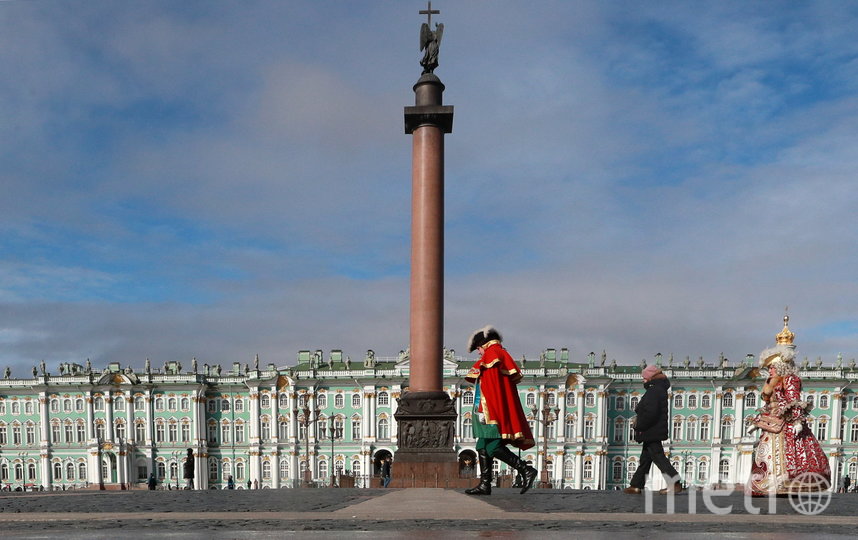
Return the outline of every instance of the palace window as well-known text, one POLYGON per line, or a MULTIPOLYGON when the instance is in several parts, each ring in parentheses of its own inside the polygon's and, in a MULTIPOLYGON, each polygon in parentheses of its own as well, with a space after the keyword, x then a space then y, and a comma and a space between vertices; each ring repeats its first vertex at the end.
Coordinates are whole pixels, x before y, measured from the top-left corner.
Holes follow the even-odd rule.
POLYGON ((719 464, 719 479, 721 482, 725 482, 729 480, 730 472, 730 463, 728 459, 722 459, 719 464))
POLYGON ((53 479, 56 481, 60 481, 62 478, 62 467, 61 463, 57 462, 53 464, 53 479))
POLYGON ((216 458, 209 458, 209 479, 213 481, 217 481, 218 477, 218 464, 216 458))
POLYGON ((155 398, 155 409, 158 411, 163 411, 165 407, 165 402, 163 398, 159 396, 155 398))
POLYGON ((710 439, 710 422, 708 418, 701 419, 700 428, 700 440, 705 442, 710 439))
POLYGON ((72 401, 69 399, 64 399, 63 402, 63 411, 67 413, 71 412, 72 410, 72 401))
POLYGON ((74 442, 73 434, 74 432, 72 423, 66 423, 64 426, 65 443, 70 444, 74 442))
POLYGON ((289 475, 289 463, 287 459, 282 459, 279 466, 280 476, 281 479, 284 480, 288 479, 289 475))
POLYGON ((327 398, 326 394, 321 394, 321 393, 316 395, 316 405, 318 409, 323 409, 327 407, 327 398))
POLYGON ((377 405, 380 406, 388 406, 389 404, 389 394, 383 391, 378 393, 377 398, 377 405))
MULTIPOLYGON (((83 412, 84 410, 84 400, 80 398, 79 398, 75 400, 75 408, 77 412, 83 412)), ((29 403, 28 401, 27 406, 28 404, 29 414, 32 414, 32 406, 30 402, 29 403)))
POLYGON ((156 443, 163 443, 165 439, 165 427, 163 422, 157 422, 155 426, 155 439, 156 443))
POLYGON ((700 461, 697 466, 697 480, 702 483, 706 481, 708 476, 708 463, 704 461, 700 461))
POLYGON ((59 423, 53 423, 51 426, 51 439, 54 444, 59 444, 61 441, 61 429, 59 423))
POLYGON ((829 405, 829 396, 826 394, 824 394, 820 396, 819 403, 819 408, 822 409, 827 409, 829 405))
POLYGON ((355 408, 360 408, 361 406, 361 395, 358 393, 353 393, 352 396, 352 407, 355 408))
POLYGON ((227 412, 229 412, 231 408, 229 399, 222 399, 221 402, 221 410, 227 412))
POLYGON ((528 408, 534 408, 536 405, 536 397, 534 393, 528 393, 526 396, 525 402, 525 406, 528 408))
POLYGON ((614 461, 612 465, 612 477, 614 482, 620 482, 622 479, 622 473, 623 465, 621 461, 614 461))
POLYGON ((166 478, 166 466, 164 462, 160 461, 156 463, 156 470, 157 478, 162 481, 166 478))
POLYGON ((66 464, 66 479, 72 482, 75 478, 75 467, 73 463, 70 462, 66 464))
POLYGON ((462 439, 468 440, 472 440, 473 438, 472 420, 470 416, 463 419, 462 426, 462 439))
POLYGON ((134 407, 135 411, 144 411, 145 407, 145 401, 143 397, 141 396, 136 396, 134 399, 134 407))
POLYGON ((278 422, 278 438, 282 441, 288 440, 289 435, 289 423, 284 419, 278 422))
POLYGON ((385 418, 380 418, 378 421, 378 440, 387 440, 390 438, 389 425, 389 421, 385 418))
POLYGON ((752 392, 748 392, 745 397, 745 408, 752 409, 757 407, 757 398, 756 393, 752 392))
POLYGON ((596 404, 595 394, 593 392, 589 392, 586 394, 585 401, 585 406, 588 407, 594 407, 596 404))
POLYGON ((571 417, 567 417, 565 421, 564 430, 564 434, 565 438, 570 439, 574 439, 576 436, 576 430, 575 419, 571 417))
POLYGON ((682 439, 682 425, 683 423, 681 419, 674 419, 672 426, 672 433, 671 440, 677 441, 682 439))
POLYGON ((572 460, 566 460, 564 463, 563 476, 563 480, 567 482, 574 482, 574 472, 575 474, 574 461, 572 460))
POLYGON ((692 409, 697 407, 697 395, 695 394, 689 394, 687 400, 687 408, 692 409))
POLYGON ((261 420, 260 427, 260 436, 261 440, 266 441, 270 439, 270 420, 266 417, 261 420))
POLYGON ((808 394, 806 397, 806 401, 808 404, 810 409, 814 409, 815 396, 812 394, 808 394))
POLYGON ((13 425, 12 429, 13 435, 13 445, 22 445, 22 434, 20 425, 13 425))
POLYGON ((190 401, 187 397, 183 397, 180 401, 180 406, 183 411, 188 411, 190 408, 190 401))
POLYGON ((245 437, 245 428, 243 422, 237 422, 235 428, 235 441, 237 444, 244 443, 245 437))
POLYGON ((234 402, 234 406, 235 412, 243 412, 244 410, 244 400, 241 398, 237 398, 234 402))
POLYGON ((335 395, 334 400, 334 406, 339 409, 344 407, 344 400, 345 396, 339 393, 335 395))
POLYGON ((722 401, 722 407, 725 408, 732 408, 733 406, 733 394, 730 392, 726 392, 723 394, 722 401))
POLYGON ((820 418, 817 423, 817 431, 816 436, 819 441, 825 441, 827 438, 827 430, 828 420, 825 418, 820 418))
POLYGON ((216 423, 213 422, 208 424, 208 436, 209 444, 217 445, 218 441, 218 431, 216 423))
POLYGON ((115 425, 115 432, 117 439, 122 440, 126 439, 126 434, 125 423, 119 420, 115 425))
POLYGON ((730 440, 732 437, 732 433, 733 423, 731 418, 727 417, 722 420, 721 427, 721 440, 730 440))
POLYGON ((114 404, 114 409, 117 411, 125 411, 125 399, 122 397, 116 397, 113 402, 114 404))
POLYGON ((236 479, 243 480, 245 476, 245 466, 244 462, 240 461, 238 462, 237 462, 235 467, 236 475, 235 473, 236 479))
POLYGON ((362 432, 361 417, 353 417, 351 421, 351 427, 352 439, 358 441, 356 440, 361 440, 362 436, 362 432))
MULTIPOLYGON (((28 480, 32 481, 36 480, 37 475, 35 463, 30 462, 32 463, 28 463, 27 470, 28 476, 28 480)), ((84 475, 84 476, 80 479, 85 480, 85 474, 84 475)), ((85 470, 84 468, 84 474, 85 470)))
POLYGON ((262 409, 266 409, 270 408, 271 404, 271 400, 269 394, 262 394, 260 397, 260 406, 262 409))
POLYGON ((711 395, 709 394, 704 394, 701 398, 701 407, 705 409, 707 409, 711 407, 711 395))
MULTIPOLYGON (((59 401, 56 399, 51 399, 50 402, 50 409, 52 413, 58 413, 59 411, 59 401)), ((14 401, 13 404, 14 406, 14 401)))
POLYGON ((637 406, 639 402, 639 397, 635 396, 634 396, 630 398, 630 402, 629 409, 633 411, 636 410, 637 406))
POLYGON ((262 466, 262 476, 263 480, 270 480, 271 476, 271 465, 270 461, 263 461, 262 466))
POLYGON ((625 410, 625 397, 623 396, 617 396, 616 399, 616 410, 621 411, 625 410))
POLYGON ((854 419, 851 424, 850 435, 850 442, 858 442, 858 419, 854 419))
POLYGON ((173 443, 178 442, 178 426, 176 422, 172 421, 168 426, 168 442, 173 443))
POLYGON ((625 423, 624 418, 620 417, 615 420, 614 429, 614 442, 622 442, 625 430, 625 423))
POLYGON ((687 420, 686 440, 691 441, 696 440, 696 434, 697 422, 696 418, 692 417, 687 420))
POLYGON ((182 442, 190 442, 190 424, 188 420, 184 420, 181 425, 181 436, 182 442))
POLYGON ((139 444, 143 444, 146 438, 146 427, 143 422, 139 422, 135 424, 135 439, 139 444))
POLYGON ((568 390, 566 396, 566 406, 569 407, 573 407, 575 406, 576 392, 573 390, 568 390))
POLYGON ((591 417, 587 417, 584 422, 584 438, 589 440, 594 438, 595 434, 595 420, 591 417))
POLYGON ((586 482, 593 479, 593 462, 589 459, 585 461, 583 467, 583 478, 586 482))
POLYGON ((557 406, 556 405, 556 394, 552 392, 548 392, 547 395, 547 400, 548 406, 553 407, 557 406))
POLYGON ((633 461, 629 461, 627 464, 626 480, 627 482, 631 481, 631 480, 635 473, 638 465, 637 462, 633 461))
POLYGON ((673 408, 675 409, 684 407, 683 406, 683 395, 681 394, 675 394, 673 397, 673 408))
POLYGON ((474 394, 472 391, 468 390, 463 393, 463 396, 462 401, 463 405, 469 406, 474 404, 474 394))
POLYGON ((178 403, 176 398, 174 397, 170 397, 167 401, 168 410, 171 411, 177 411, 177 405, 178 403))
POLYGON ((36 443, 35 436, 35 427, 32 422, 28 422, 25 428, 26 434, 26 445, 33 445, 36 443))

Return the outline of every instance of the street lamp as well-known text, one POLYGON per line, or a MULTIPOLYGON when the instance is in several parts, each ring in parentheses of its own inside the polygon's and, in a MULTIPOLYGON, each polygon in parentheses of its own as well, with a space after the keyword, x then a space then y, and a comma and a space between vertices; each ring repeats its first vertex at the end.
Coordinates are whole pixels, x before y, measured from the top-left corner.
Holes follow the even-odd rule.
POLYGON ((337 426, 335 420, 335 416, 329 417, 330 423, 329 434, 331 442, 331 482, 330 487, 335 487, 335 479, 336 477, 335 464, 334 443, 337 438, 341 438, 343 433, 343 425, 337 426))
POLYGON ((547 468, 548 446, 548 427, 554 422, 559 411, 559 408, 552 408, 546 404, 541 410, 533 407, 531 411, 536 421, 543 424, 543 457, 540 488, 550 488, 552 485, 550 481, 547 468), (541 420, 539 417, 541 413, 541 420))
POLYGON ((176 490, 180 490, 179 483, 179 468, 180 470, 179 458, 182 454, 181 450, 174 450, 171 454, 172 462, 175 466, 175 475, 174 473, 176 484, 176 490))
POLYGON ((319 421, 319 417, 320 409, 310 410, 309 406, 306 401, 300 410, 296 408, 293 412, 297 420, 301 412, 300 424, 304 426, 305 436, 305 466, 303 482, 303 487, 309 487, 312 482, 312 471, 310 466, 309 453, 309 426, 319 421), (311 412, 314 418, 311 421, 311 412))

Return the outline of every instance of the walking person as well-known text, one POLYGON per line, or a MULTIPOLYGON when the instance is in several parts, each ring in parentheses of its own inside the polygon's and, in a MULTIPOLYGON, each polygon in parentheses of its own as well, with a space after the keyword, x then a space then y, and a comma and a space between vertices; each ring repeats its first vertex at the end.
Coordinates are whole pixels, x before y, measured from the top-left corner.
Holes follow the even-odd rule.
POLYGON ((472 427, 474 435, 477 439, 476 448, 480 469, 480 481, 478 485, 464 492, 471 495, 490 495, 494 458, 506 463, 521 475, 521 495, 529 490, 538 474, 537 470, 508 449, 507 445, 512 445, 522 450, 534 447, 534 439, 519 399, 516 385, 522 378, 521 372, 512 357, 501 345, 502 337, 494 327, 487 326, 471 334, 468 346, 469 352, 478 351, 480 356, 465 378, 476 386, 472 427))
POLYGON ((154 490, 156 489, 157 481, 154 473, 150 473, 147 484, 148 484, 148 489, 150 490, 154 490))
POLYGON ((194 459, 193 450, 188 447, 186 459, 184 463, 184 472, 183 477, 186 481, 186 485, 184 489, 193 491, 194 487, 195 466, 194 459))
POLYGON ((630 486, 625 489, 624 493, 635 494, 642 493, 652 465, 654 462, 667 481, 668 487, 659 491, 664 494, 681 492, 682 488, 678 474, 665 455, 662 442, 668 438, 668 392, 670 381, 657 365, 650 365, 643 369, 641 374, 646 391, 635 409, 636 417, 634 427, 635 441, 642 444, 642 448, 639 465, 630 482, 630 486))
POLYGON ((851 482, 851 479, 849 475, 846 475, 843 480, 843 491, 844 493, 848 493, 851 482))
POLYGON ((382 487, 387 488, 390 483, 391 479, 391 457, 387 457, 383 459, 381 467, 382 487))

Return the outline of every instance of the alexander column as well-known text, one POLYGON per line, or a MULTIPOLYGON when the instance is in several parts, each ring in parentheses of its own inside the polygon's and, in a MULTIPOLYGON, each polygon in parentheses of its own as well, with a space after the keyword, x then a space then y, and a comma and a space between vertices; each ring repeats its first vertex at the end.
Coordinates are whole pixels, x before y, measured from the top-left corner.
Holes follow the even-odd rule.
POLYGON ((429 18, 420 28, 420 50, 425 52, 420 63, 423 67, 422 75, 413 87, 416 105, 405 107, 405 133, 413 136, 410 310, 410 376, 408 389, 400 398, 396 417, 398 425, 398 441, 392 487, 451 487, 457 484, 458 468, 453 444, 456 414, 452 401, 442 388, 443 324, 444 207, 444 134, 452 131, 453 106, 443 106, 442 95, 445 87, 433 71, 438 65, 439 47, 443 32, 443 24, 436 24, 433 31, 431 17, 440 11, 432 10, 430 1, 427 10, 420 10, 429 18))

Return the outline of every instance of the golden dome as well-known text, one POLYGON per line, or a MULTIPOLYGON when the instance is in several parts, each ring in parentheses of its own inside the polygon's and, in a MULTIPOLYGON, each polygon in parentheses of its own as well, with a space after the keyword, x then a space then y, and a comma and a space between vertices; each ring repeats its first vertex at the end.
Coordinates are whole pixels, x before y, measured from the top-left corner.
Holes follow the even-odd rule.
POLYGON ((795 334, 789 330, 788 325, 789 320, 789 316, 785 314, 784 319, 784 327, 781 332, 776 335, 776 344, 792 344, 794 340, 795 334))

